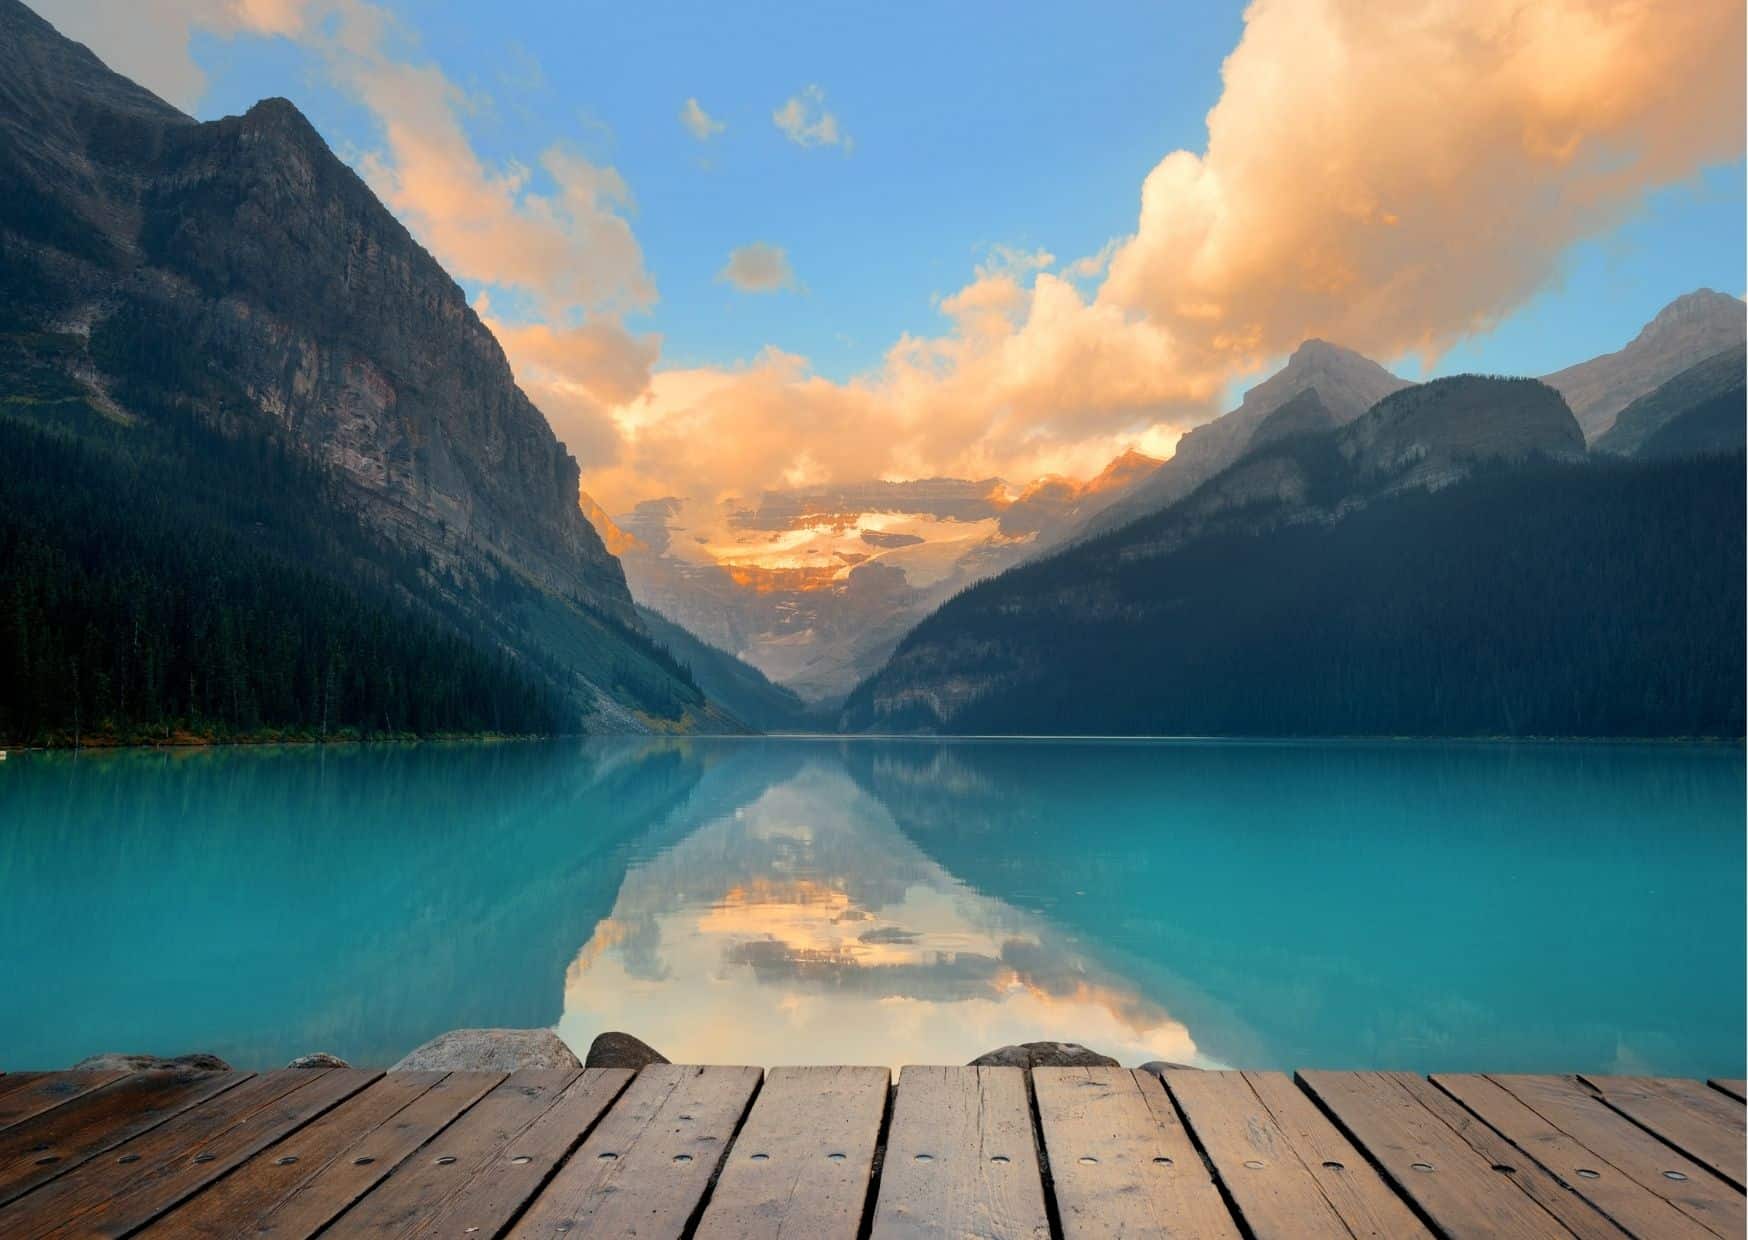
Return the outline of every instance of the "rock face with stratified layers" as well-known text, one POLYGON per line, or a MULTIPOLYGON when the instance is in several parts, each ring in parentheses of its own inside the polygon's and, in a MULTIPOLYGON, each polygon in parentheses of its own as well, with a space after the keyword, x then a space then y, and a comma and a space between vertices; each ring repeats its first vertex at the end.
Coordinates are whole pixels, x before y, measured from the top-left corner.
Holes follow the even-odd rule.
POLYGON ((579 509, 578 466, 516 383, 502 350, 454 282, 287 100, 269 98, 239 116, 200 124, 112 71, 15 0, 0 0, 0 181, 0 357, 10 370, 45 367, 78 382, 89 405, 122 426, 190 420, 231 437, 265 437, 319 466, 333 485, 330 501, 419 565, 416 579, 391 583, 433 613, 449 615, 547 680, 573 705, 579 730, 639 730, 719 724, 688 677, 642 630, 620 566, 579 509))

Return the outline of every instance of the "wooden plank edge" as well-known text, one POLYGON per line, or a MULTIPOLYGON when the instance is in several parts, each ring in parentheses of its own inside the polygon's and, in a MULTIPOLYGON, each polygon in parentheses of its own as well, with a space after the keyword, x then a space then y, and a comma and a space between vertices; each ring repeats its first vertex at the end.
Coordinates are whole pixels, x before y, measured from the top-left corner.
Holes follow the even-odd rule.
MULTIPOLYGON (((1416 1201, 1406 1187, 1372 1151, 1365 1142, 1316 1091, 1302 1076, 1303 1069, 1296 1069, 1291 1078, 1320 1111, 1364 1158, 1384 1183, 1435 1236, 1448 1236, 1448 1228, 1440 1223, 1416 1201)), ((1478 1147, 1446 1118, 1412 1093, 1403 1088, 1404 1097, 1419 1106, 1433 1120, 1444 1126, 1456 1141, 1472 1150, 1497 1170, 1501 1167, 1494 1156, 1478 1147)), ((1503 1176, 1502 1183, 1507 1184, 1563 1231, 1571 1230, 1538 1194, 1515 1174, 1503 1176)), ((1417 1079, 1466 1114, 1474 1115, 1428 1078, 1417 1074, 1417 1079)), ((1515 1150, 1515 1146, 1475 1115, 1475 1120, 1505 1148, 1515 1150)), ((1538 1175, 1545 1176, 1540 1165, 1532 1159, 1530 1163, 1538 1175)), ((1573 1195, 1588 1210, 1594 1211, 1594 1207, 1573 1195)), ((1567 1191, 1548 1176, 1556 1190, 1567 1191)))
MULTIPOLYGON (((233 1173, 251 1159, 259 1156, 359 1094, 386 1074, 381 1070, 326 1069, 311 1072, 312 1078, 325 1078, 333 1071, 358 1071, 364 1074, 362 1079, 301 1119, 279 1136, 263 1142, 254 1152, 237 1158, 234 1163, 207 1180, 190 1186, 186 1192, 163 1204, 153 1211, 130 1220, 125 1233, 129 1235, 150 1226, 233 1173)), ((258 1115, 313 1087, 318 1081, 313 1079, 295 1087, 258 1110, 238 1119, 237 1126, 245 1124, 258 1115)))
MULTIPOLYGON (((612 1096, 591 1121, 580 1131, 575 1136, 565 1151, 553 1160, 552 1164, 523 1201, 509 1214, 500 1227, 498 1234, 503 1235, 510 1234, 523 1215, 535 1204, 551 1182, 577 1151, 608 1116, 643 1069, 639 1068, 628 1073, 614 1092, 612 1096)), ((615 1069, 594 1069, 584 1068, 581 1075, 554 1100, 554 1107, 558 1106, 570 1089, 582 1083, 587 1074, 592 1071, 611 1071, 615 1069)), ((704 1195, 707 1199, 713 1190, 720 1171, 720 1163, 717 1172, 712 1175, 704 1195)), ((432 1216, 434 1218, 441 1214, 453 1202, 445 1202, 437 1207, 432 1216)), ((689 1235, 696 1230, 697 1218, 690 1219, 685 1234, 689 1235)), ((466 1110, 471 1110, 487 1094, 482 1094, 481 1099, 477 1099, 466 1110)), ((439 1134, 435 1132, 425 1144, 435 1140, 439 1134)), ((511 1143, 506 1143, 503 1149, 508 1150, 514 1142, 513 1138, 511 1143)), ((458 1115, 450 1123, 456 1122, 462 1116, 458 1115)), ((539 1122, 538 1118, 527 1127, 539 1122)), ((481 1174, 487 1168, 481 1167, 481 1174)), ((416 1151, 406 1157, 411 1158, 416 1151)), ((741 1120, 744 1124, 744 1114, 741 1120)), ((426 1147, 421 1144, 420 1149, 426 1147)), ((468 1183, 472 1184, 472 1177, 468 1183)), ((468 1186, 463 1185, 462 1190, 468 1186)), ((460 1114, 466 1114, 465 1110, 460 1114)), ((739 1130, 737 1126, 736 1136, 739 1130)))
MULTIPOLYGON (((1715 1165, 1701 1152, 1687 1148, 1676 1139, 1661 1132, 1649 1122, 1633 1114, 1615 1101, 1587 1075, 1580 1073, 1576 1078, 1605 1106, 1709 1174, 1720 1180, 1738 1192, 1748 1191, 1748 1182, 1737 1179, 1715 1165)), ((1665 1102, 1681 1110, 1679 1100, 1665 1097, 1665 1102)), ((1687 1111, 1697 1122, 1706 1123, 1706 1117, 1687 1111)))
MULTIPOLYGON (((113 1131, 104 1134, 102 1139, 109 1143, 94 1147, 82 1157, 62 1164, 50 1175, 18 1191, 0 1188, 0 1207, 7 1207, 24 1200, 31 1194, 57 1181, 63 1176, 124 1143, 146 1135, 172 1120, 237 1088, 261 1074, 248 1071, 230 1071, 232 1080, 222 1088, 188 1101, 162 1114, 152 1124, 123 1136, 114 1136, 113 1131)), ((134 1077, 144 1073, 127 1073, 81 1096, 86 1099, 118 1088, 134 1077)), ((221 1075, 216 1072, 201 1075, 221 1075)))
POLYGON ((1740 1079, 1709 1078, 1706 1083, 1712 1088, 1734 1099, 1738 1102, 1748 1103, 1748 1083, 1740 1079))
MULTIPOLYGON (((1183 1135, 1190 1143, 1190 1149, 1194 1149, 1206 1172, 1227 1213, 1232 1215, 1232 1225, 1237 1227, 1240 1235, 1252 1235, 1252 1226, 1239 1206, 1237 1197, 1232 1195, 1232 1190, 1220 1173, 1220 1169, 1215 1164, 1201 1138, 1201 1133, 1196 1133, 1196 1125, 1191 1125, 1189 1112, 1185 1110, 1171 1090, 1171 1084, 1166 1078, 1169 1072, 1151 1072, 1147 1069, 1130 1069, 1138 1076, 1150 1076, 1159 1081, 1159 1086, 1183 1130, 1183 1135)), ((1057 1231, 1052 1231, 1051 1235, 1062 1235, 1057 1231)), ((1324 1192, 1318 1185, 1318 1195, 1324 1192)), ((1251 1088, 1246 1080, 1245 1089, 1251 1088)), ((1300 1155, 1294 1150, 1294 1158, 1300 1155)), ((1342 1215, 1338 1213, 1334 1215, 1338 1219, 1342 1215)), ((1335 1210, 1334 1205, 1330 1205, 1330 1209, 1335 1210)))

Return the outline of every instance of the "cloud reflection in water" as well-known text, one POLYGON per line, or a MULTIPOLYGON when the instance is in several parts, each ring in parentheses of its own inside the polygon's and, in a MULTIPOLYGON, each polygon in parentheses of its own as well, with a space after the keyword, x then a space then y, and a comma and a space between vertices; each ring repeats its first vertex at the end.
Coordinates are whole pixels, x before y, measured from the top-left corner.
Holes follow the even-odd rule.
POLYGON ((1042 1039, 1081 1041, 1129 1063, 1155 1058, 1201 1063, 1191 1031, 1125 980, 1093 963, 1049 921, 972 890, 919 851, 876 800, 828 753, 738 807, 714 817, 668 848, 630 866, 613 907, 568 968, 560 1033, 580 1049, 598 1031, 615 1027, 635 1033, 677 1061, 776 1063, 955 1063, 1007 1042, 1042 1039))

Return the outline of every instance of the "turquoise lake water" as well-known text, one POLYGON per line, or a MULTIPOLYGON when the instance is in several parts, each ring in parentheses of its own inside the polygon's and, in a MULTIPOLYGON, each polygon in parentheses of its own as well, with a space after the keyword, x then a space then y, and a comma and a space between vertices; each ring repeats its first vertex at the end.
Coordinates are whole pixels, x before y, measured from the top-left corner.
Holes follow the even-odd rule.
POLYGON ((1009 1041, 1056 1038, 1085 1042, 1130 1064, 1155 1057, 1208 1065, 1744 1075, 1744 764, 1740 748, 1659 746, 722 740, 566 742, 14 755, 0 767, 0 1068, 54 1068, 99 1051, 216 1052, 239 1067, 269 1067, 314 1050, 381 1067, 435 1034, 460 1026, 553 1026, 580 1051, 600 1029, 629 1029, 680 1062, 954 1062, 1009 1041))

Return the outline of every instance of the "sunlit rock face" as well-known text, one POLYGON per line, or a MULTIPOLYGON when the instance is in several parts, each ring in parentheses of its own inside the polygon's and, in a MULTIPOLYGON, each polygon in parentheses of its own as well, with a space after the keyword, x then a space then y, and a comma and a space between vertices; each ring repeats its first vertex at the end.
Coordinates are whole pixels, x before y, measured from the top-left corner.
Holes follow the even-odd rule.
POLYGON ((1091 960, 1046 920, 971 889, 917 849, 882 806, 829 755, 821 755, 737 808, 727 808, 666 851, 629 868, 614 906, 568 968, 560 1034, 576 1046, 603 1028, 631 1029, 676 1062, 821 1063, 964 1063, 991 1046, 1037 1038, 1082 1042, 1130 1063, 1156 1058, 1203 1063, 1190 1030, 1124 979, 1091 960))
POLYGON ((1017 489, 1000 480, 928 479, 766 492, 755 501, 711 511, 678 499, 658 499, 611 520, 590 514, 611 549, 621 557, 634 596, 812 701, 835 702, 876 669, 915 622, 959 590, 1051 546, 1157 468, 1158 460, 1129 451, 1089 481, 1047 477, 1017 489))

